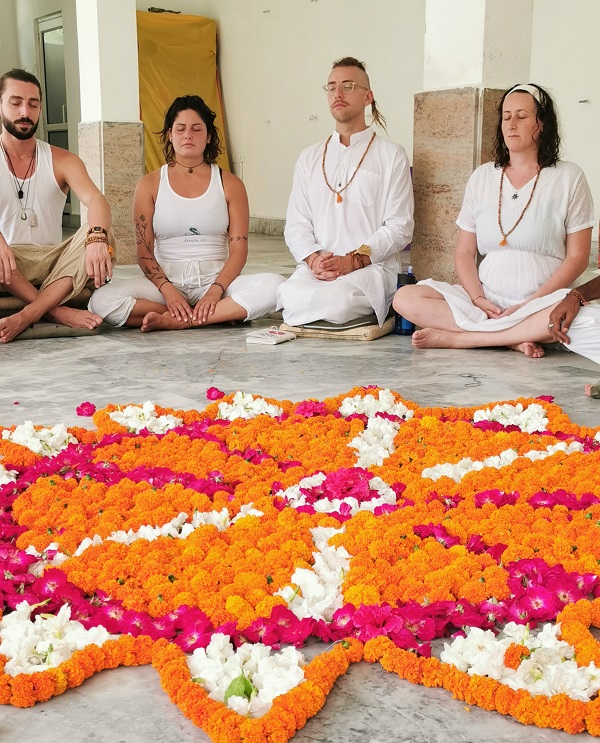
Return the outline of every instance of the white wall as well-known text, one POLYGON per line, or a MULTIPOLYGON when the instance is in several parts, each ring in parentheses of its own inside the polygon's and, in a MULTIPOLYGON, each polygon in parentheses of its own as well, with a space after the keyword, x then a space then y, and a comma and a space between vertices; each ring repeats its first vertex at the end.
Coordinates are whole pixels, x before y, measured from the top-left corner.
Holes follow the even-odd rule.
MULTIPOLYGON (((333 127, 322 86, 325 82, 334 59, 349 55, 365 61, 378 106, 387 119, 389 138, 404 145, 410 157, 412 153, 413 94, 422 88, 425 0, 320 0, 167 0, 159 6, 217 20, 219 65, 229 139, 230 153, 244 156, 243 175, 249 193, 251 214, 263 217, 284 218, 296 158, 304 147, 326 137, 333 127)), ((147 10, 147 0, 137 0, 138 10, 147 10)))
POLYGON ((13 0, 0 0, 0 74, 19 66, 19 62, 17 38, 16 11, 13 0))
POLYGON ((424 45, 424 75, 423 88, 428 91, 462 86, 478 86, 482 84, 483 50, 486 4, 483 0, 456 0, 452 2, 445 0, 426 0, 426 29, 424 45))
POLYGON ((596 0, 535 0, 531 71, 530 80, 548 89, 556 101, 563 135, 563 158, 575 162, 584 169, 594 197, 596 218, 600 220, 600 85, 598 44, 600 37, 600 2, 596 0))

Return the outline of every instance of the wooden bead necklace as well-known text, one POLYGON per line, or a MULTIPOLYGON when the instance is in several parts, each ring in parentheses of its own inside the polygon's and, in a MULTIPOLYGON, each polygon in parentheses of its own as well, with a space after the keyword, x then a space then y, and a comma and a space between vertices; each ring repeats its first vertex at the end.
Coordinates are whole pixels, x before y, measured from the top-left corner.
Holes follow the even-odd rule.
POLYGON ((374 131, 370 140, 349 181, 345 185, 337 190, 332 187, 328 181, 325 169, 325 163, 328 145, 332 137, 331 134, 325 143, 322 160, 322 171, 326 186, 336 195, 336 203, 342 203, 343 199, 341 195, 349 186, 352 182, 361 166, 375 138, 376 134, 374 131))
POLYGON ((520 223, 532 200, 541 172, 541 168, 538 167, 537 173, 531 193, 519 217, 511 229, 505 233, 502 226, 501 215, 501 211, 503 187, 503 183, 505 172, 505 166, 502 170, 499 190, 498 211, 498 225, 502 238, 498 245, 504 248, 507 244, 507 239, 520 223))

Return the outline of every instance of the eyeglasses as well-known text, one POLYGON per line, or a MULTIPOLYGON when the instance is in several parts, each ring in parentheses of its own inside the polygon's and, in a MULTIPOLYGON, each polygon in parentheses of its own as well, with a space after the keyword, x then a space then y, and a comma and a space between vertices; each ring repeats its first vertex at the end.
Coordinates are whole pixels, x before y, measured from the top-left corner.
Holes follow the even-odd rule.
POLYGON ((366 90, 368 90, 368 88, 357 83, 352 81, 345 81, 338 84, 334 82, 327 83, 326 85, 322 86, 324 91, 328 94, 334 94, 339 87, 341 93, 348 94, 352 93, 357 86, 366 90))

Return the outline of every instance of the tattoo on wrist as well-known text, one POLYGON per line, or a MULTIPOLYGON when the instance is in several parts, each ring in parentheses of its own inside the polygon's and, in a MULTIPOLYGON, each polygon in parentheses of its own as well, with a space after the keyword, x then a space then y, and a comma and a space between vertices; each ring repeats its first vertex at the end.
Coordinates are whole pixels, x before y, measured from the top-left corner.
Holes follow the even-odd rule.
POLYGON ((247 242, 248 238, 247 236, 234 236, 236 237, 231 237, 228 239, 228 243, 230 243, 230 244, 234 242, 245 241, 247 242))

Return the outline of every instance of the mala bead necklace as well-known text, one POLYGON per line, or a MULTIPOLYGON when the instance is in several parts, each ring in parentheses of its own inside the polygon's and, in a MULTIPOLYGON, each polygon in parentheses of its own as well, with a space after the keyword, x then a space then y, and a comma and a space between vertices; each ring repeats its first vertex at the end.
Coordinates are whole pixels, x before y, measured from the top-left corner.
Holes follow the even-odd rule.
POLYGON ((537 173, 531 193, 519 217, 511 229, 505 233, 502 226, 501 211, 503 187, 503 183, 505 172, 505 167, 503 167, 500 181, 498 207, 498 225, 502 238, 498 245, 504 248, 507 244, 507 239, 513 232, 522 220, 533 198, 540 175, 541 169, 538 167, 537 173))
POLYGON ((328 145, 332 137, 331 134, 325 143, 322 160, 322 171, 326 186, 336 195, 336 202, 340 204, 343 200, 341 193, 346 190, 352 182, 361 166, 375 138, 376 134, 374 131, 372 136, 356 168, 349 181, 342 187, 337 190, 332 187, 328 181, 325 169, 325 162, 328 145))

